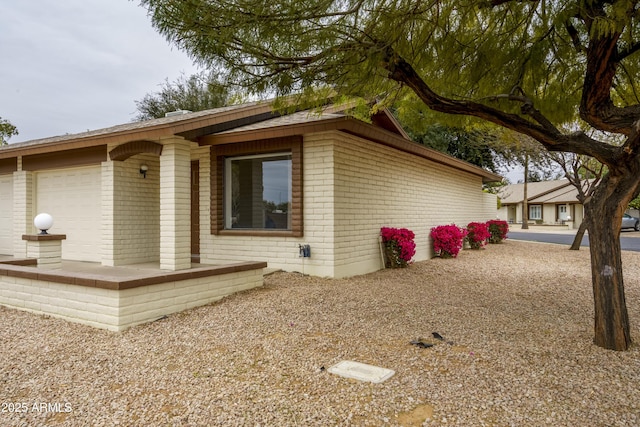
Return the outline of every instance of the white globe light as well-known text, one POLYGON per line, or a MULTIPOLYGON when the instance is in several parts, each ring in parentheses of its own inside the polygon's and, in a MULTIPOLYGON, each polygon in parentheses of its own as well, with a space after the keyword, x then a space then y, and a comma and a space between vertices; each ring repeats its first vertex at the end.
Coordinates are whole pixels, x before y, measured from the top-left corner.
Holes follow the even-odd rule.
POLYGON ((41 229, 41 234, 47 234, 47 230, 51 228, 53 224, 53 217, 46 213, 42 213, 37 215, 34 219, 34 224, 40 231, 41 229))

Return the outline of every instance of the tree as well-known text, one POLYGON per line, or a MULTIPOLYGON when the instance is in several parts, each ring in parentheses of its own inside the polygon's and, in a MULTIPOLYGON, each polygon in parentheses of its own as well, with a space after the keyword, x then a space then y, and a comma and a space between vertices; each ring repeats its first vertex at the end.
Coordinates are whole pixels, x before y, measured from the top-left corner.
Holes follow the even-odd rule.
POLYGON ((229 90, 212 74, 201 74, 192 75, 186 79, 183 75, 171 83, 167 80, 162 84, 159 92, 145 95, 143 99, 135 102, 138 112, 135 120, 139 121, 165 117, 165 113, 178 110, 200 111, 227 105, 230 100, 229 90))
POLYGON ((416 142, 483 168, 490 170, 495 173, 500 169, 500 153, 495 149, 500 149, 501 145, 496 144, 495 139, 492 135, 486 132, 462 129, 438 124, 429 126, 422 130, 418 130, 406 125, 401 120, 401 123, 411 138, 416 142))
MULTIPOLYGON (((551 158, 564 170, 565 176, 569 181, 577 190, 577 200, 584 205, 591 198, 606 170, 603 164, 590 157, 573 153, 561 153, 550 153, 551 158)), ((579 250, 588 223, 584 217, 570 247, 570 250, 579 250)))
POLYGON ((141 0, 148 9, 154 26, 171 42, 190 53, 195 60, 212 69, 226 70, 226 77, 258 93, 270 92, 281 94, 296 92, 305 97, 315 87, 327 85, 339 93, 390 102, 400 100, 421 112, 444 122, 446 115, 468 123, 479 120, 529 136, 551 151, 562 151, 591 156, 608 168, 585 207, 590 244, 595 312, 594 321, 594 344, 608 349, 625 350, 632 344, 624 291, 619 235, 623 210, 640 191, 640 89, 636 80, 640 72, 640 0, 381 0, 323 0, 263 2, 256 0, 230 0, 225 2, 162 0, 141 0), (580 131, 566 132, 561 125, 580 120, 584 126, 624 137, 623 144, 615 145, 580 131))
POLYGON ((15 135, 19 133, 16 127, 7 120, 0 117, 0 146, 8 144, 8 139, 15 135))

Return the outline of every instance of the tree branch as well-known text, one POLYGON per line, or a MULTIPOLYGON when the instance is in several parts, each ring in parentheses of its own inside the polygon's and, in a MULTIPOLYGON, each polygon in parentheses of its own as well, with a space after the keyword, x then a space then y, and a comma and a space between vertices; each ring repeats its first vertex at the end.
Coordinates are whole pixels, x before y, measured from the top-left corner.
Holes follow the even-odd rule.
POLYGON ((490 6, 493 7, 501 5, 506 3, 515 2, 522 3, 527 2, 536 3, 540 1, 538 0, 491 0, 490 2, 490 6))
POLYGON ((637 42, 620 51, 617 56, 617 60, 620 61, 637 52, 640 51, 640 42, 637 42))
POLYGON ((532 115, 545 125, 534 123, 516 114, 508 113, 486 105, 470 101, 455 100, 443 97, 434 92, 405 60, 394 52, 392 48, 387 47, 387 59, 385 67, 389 73, 389 78, 406 85, 432 110, 449 114, 466 115, 476 117, 529 136, 541 143, 548 151, 569 151, 594 157, 605 164, 611 164, 619 153, 619 148, 601 143, 591 138, 582 132, 566 135, 557 130, 551 123, 532 107, 525 107, 528 115, 532 115))
POLYGON ((586 51, 587 63, 580 107, 579 112, 582 119, 596 128, 605 131, 624 134, 628 136, 632 127, 640 114, 640 104, 627 107, 617 107, 610 96, 620 59, 618 52, 618 43, 621 36, 620 32, 609 33, 605 35, 593 28, 597 20, 591 18, 597 16, 606 16, 604 9, 603 2, 595 2, 582 18, 591 34, 589 44, 586 51))

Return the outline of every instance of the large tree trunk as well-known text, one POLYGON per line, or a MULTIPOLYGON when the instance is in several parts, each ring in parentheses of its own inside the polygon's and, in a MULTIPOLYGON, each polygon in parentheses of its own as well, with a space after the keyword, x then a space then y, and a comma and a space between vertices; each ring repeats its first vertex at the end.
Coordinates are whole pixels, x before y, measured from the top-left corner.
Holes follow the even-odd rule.
POLYGON ((585 218, 589 232, 592 278, 594 298, 594 343, 603 348, 615 350, 627 350, 631 343, 630 329, 625 298, 620 243, 619 238, 622 216, 636 186, 638 181, 637 177, 615 177, 610 174, 601 182, 593 196, 585 205, 585 218))
POLYGON ((570 250, 579 250, 581 245, 582 240, 587 229, 587 223, 586 218, 583 218, 583 220, 580 225, 574 238, 572 245, 570 246, 570 250))

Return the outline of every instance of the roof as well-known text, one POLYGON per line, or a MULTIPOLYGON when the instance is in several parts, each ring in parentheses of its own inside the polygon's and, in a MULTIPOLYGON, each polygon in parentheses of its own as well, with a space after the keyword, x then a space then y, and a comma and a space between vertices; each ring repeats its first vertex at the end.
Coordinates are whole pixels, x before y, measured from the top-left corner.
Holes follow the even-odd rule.
POLYGON ((578 201, 577 196, 578 192, 574 185, 570 185, 566 187, 559 188, 549 193, 546 193, 534 198, 530 198, 528 203, 538 203, 542 204, 547 203, 577 203, 578 201))
POLYGON ((345 132, 480 176, 484 182, 500 181, 502 177, 471 164, 410 141, 407 135, 388 111, 381 111, 372 117, 372 123, 367 123, 344 114, 349 104, 328 106, 323 109, 306 110, 288 114, 274 109, 271 101, 258 101, 249 103, 206 110, 139 122, 133 122, 96 130, 41 139, 7 145, 0 148, 0 160, 30 155, 57 152, 66 150, 101 146, 107 144, 120 144, 137 141, 157 141, 162 137, 180 136, 203 145, 225 144, 334 130, 345 132))
MULTIPOLYGON (((527 183, 527 199, 528 203, 565 203, 578 202, 577 197, 577 189, 565 178, 560 180, 533 182, 527 183)), ((524 199, 524 183, 505 185, 498 193, 502 204, 513 204, 522 203, 524 199)))
POLYGON ((179 115, 144 121, 127 123, 101 129, 74 134, 69 134, 11 144, 0 147, 0 159, 14 157, 18 155, 25 155, 79 148, 96 146, 109 143, 121 143, 144 139, 156 139, 176 135, 183 136, 188 139, 195 139, 200 134, 214 133, 229 126, 236 126, 246 120, 262 120, 273 117, 277 114, 269 102, 253 102, 244 104, 206 110, 179 115))

